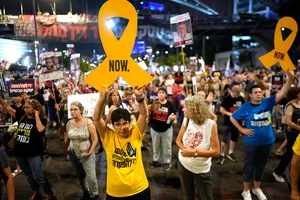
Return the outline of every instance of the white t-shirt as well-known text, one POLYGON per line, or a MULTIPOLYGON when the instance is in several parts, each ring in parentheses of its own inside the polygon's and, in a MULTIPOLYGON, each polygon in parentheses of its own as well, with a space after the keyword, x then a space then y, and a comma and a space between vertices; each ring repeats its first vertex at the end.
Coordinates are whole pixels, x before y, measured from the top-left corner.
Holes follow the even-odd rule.
MULTIPOLYGON (((205 124, 200 126, 196 124, 190 119, 187 127, 182 139, 183 145, 194 149, 203 150, 207 150, 211 149, 210 141, 211 137, 212 127, 215 122, 214 120, 208 119, 205 124)), ((179 150, 178 156, 179 160, 184 167, 188 170, 195 174, 206 173, 210 171, 211 165, 211 157, 183 157, 181 154, 181 150, 179 150)), ((183 123, 184 126, 186 126, 187 120, 187 118, 184 118, 183 123)))
POLYGON ((172 95, 172 87, 175 81, 173 80, 175 79, 167 79, 165 83, 167 92, 168 95, 172 95))

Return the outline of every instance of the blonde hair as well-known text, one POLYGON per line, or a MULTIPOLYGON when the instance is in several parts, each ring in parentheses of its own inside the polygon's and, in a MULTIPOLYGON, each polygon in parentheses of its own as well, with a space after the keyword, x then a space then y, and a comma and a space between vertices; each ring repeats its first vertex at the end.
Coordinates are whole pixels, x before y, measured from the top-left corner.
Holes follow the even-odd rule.
POLYGON ((131 89, 127 88, 124 90, 124 95, 125 99, 128 95, 133 95, 133 91, 131 89))
POLYGON ((200 95, 194 95, 196 96, 188 97, 186 98, 184 104, 185 102, 185 108, 189 111, 191 115, 190 119, 192 119, 194 123, 201 126, 202 125, 206 122, 207 119, 210 119, 211 115, 211 114, 207 105, 204 99, 199 96, 200 95))

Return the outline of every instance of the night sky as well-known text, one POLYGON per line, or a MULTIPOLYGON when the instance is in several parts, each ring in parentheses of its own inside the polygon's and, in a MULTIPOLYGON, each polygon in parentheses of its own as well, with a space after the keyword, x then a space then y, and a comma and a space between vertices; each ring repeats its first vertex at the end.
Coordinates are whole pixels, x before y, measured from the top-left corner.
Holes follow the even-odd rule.
MULTIPOLYGON (((23 2, 24 15, 25 14, 33 14, 33 0, 5 0, 0 0, 0 8, 2 9, 4 4, 6 10, 6 14, 20 14, 20 9, 21 1, 23 2)), ((73 8, 73 13, 88 13, 94 14, 98 13, 100 6, 106 1, 102 0, 72 0, 73 8)), ((56 0, 56 8, 57 14, 67 14, 69 11, 69 0, 56 0)), ((52 10, 50 4, 54 2, 53 0, 36 0, 37 4, 39 4, 41 12, 45 12, 47 11, 52 14, 52 10)))

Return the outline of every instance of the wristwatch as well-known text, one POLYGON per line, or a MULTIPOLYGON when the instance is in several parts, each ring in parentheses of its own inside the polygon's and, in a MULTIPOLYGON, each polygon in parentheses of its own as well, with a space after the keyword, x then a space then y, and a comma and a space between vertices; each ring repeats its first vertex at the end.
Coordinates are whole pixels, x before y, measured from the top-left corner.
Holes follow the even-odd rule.
POLYGON ((196 148, 195 150, 194 157, 198 157, 198 153, 196 148))

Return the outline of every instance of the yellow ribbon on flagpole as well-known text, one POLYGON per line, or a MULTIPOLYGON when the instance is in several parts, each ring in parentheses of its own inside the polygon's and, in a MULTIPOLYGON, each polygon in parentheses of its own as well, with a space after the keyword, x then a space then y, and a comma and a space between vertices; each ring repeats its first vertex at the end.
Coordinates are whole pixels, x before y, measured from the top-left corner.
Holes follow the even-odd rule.
POLYGON ((132 4, 126 0, 107 0, 99 10, 98 19, 99 32, 102 44, 107 57, 98 67, 85 78, 85 82, 97 89, 100 92, 104 90, 102 85, 110 86, 120 75, 129 85, 141 87, 151 82, 154 78, 140 67, 130 56, 135 42, 137 30, 137 24, 138 20, 137 16, 137 12, 132 4), (129 20, 127 26, 119 40, 116 37, 112 31, 107 25, 106 21, 115 17, 121 17, 129 20))
POLYGON ((287 72, 288 69, 292 70, 296 69, 291 60, 288 54, 288 51, 292 45, 296 37, 298 31, 298 27, 297 23, 293 18, 289 17, 282 17, 278 22, 276 26, 274 40, 274 49, 268 53, 263 56, 259 57, 259 59, 263 65, 267 68, 271 67, 279 61, 280 65, 284 72, 287 72), (292 31, 290 35, 283 41, 282 35, 281 28, 287 28, 291 30, 292 31))

